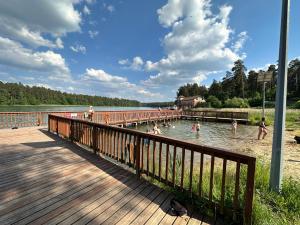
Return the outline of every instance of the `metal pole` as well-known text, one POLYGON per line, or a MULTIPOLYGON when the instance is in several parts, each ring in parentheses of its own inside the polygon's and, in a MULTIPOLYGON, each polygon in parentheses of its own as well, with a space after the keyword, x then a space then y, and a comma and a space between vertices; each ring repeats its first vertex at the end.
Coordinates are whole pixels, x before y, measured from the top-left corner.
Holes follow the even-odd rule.
POLYGON ((265 92, 266 82, 263 82, 263 105, 262 116, 264 119, 265 115, 265 92))
POLYGON ((286 111, 287 79, 287 57, 288 35, 289 13, 290 0, 282 0, 282 5, 281 28, 280 39, 279 58, 278 73, 276 93, 275 119, 273 139, 272 154, 271 166, 270 179, 270 189, 279 193, 281 189, 282 178, 283 160, 284 138, 285 121, 286 111))

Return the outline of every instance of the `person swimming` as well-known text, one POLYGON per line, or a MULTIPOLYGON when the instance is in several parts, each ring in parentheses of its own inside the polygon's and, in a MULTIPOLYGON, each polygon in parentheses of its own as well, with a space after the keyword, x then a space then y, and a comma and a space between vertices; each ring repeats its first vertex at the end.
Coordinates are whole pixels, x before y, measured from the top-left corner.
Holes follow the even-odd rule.
POLYGON ((265 117, 262 117, 262 119, 259 124, 259 126, 258 139, 259 141, 262 134, 263 133, 262 139, 264 139, 267 134, 267 129, 265 123, 265 117))

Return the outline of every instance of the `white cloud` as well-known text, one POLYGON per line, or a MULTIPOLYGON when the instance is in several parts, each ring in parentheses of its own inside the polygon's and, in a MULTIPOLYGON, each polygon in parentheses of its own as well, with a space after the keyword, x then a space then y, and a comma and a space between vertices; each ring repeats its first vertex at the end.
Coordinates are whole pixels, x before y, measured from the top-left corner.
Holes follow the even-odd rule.
POLYGON ((98 37, 99 32, 97 31, 95 31, 89 30, 88 33, 91 39, 92 37, 92 39, 95 38, 97 35, 98 37))
POLYGON ((233 32, 229 25, 229 17, 232 7, 228 5, 224 5, 220 7, 218 13, 213 13, 210 0, 187 0, 183 1, 173 0, 168 0, 167 4, 157 11, 159 22, 162 26, 171 30, 163 37, 162 44, 166 55, 158 61, 154 62, 148 60, 144 65, 145 70, 156 73, 141 83, 150 88, 155 88, 164 91, 164 90, 175 89, 180 85, 190 82, 202 82, 212 72, 226 70, 232 66, 233 62, 241 57, 237 51, 240 51, 247 37, 247 32, 241 32, 238 36, 235 45, 231 43, 233 32))
POLYGON ((235 52, 239 52, 242 48, 248 37, 247 33, 248 32, 244 31, 242 32, 238 35, 238 39, 234 45, 233 48, 235 52))
POLYGON ((261 67, 256 67, 249 70, 249 71, 253 70, 251 71, 259 72, 260 70, 264 70, 264 71, 268 70, 269 66, 273 64, 268 63, 263 66, 261 67))
POLYGON ((85 54, 86 52, 86 47, 82 45, 78 44, 74 45, 76 46, 70 46, 70 49, 75 52, 78 53, 80 53, 85 54))
POLYGON ((128 65, 130 63, 128 59, 121 59, 117 62, 121 65, 128 65))
POLYGON ((97 21, 93 20, 90 20, 88 23, 92 26, 96 26, 97 25, 97 21))
POLYGON ((68 67, 65 62, 64 58, 61 55, 49 50, 47 51, 35 52, 30 49, 24 47, 19 43, 14 41, 7 38, 0 37, 0 64, 14 68, 24 69, 30 71, 37 71, 41 74, 46 74, 50 79, 55 79, 59 78, 65 80, 70 78, 70 72, 68 67))
POLYGON ((111 13, 115 11, 115 7, 112 5, 108 5, 106 9, 111 13))
POLYGON ((133 58, 132 61, 130 61, 127 59, 122 59, 118 61, 119 64, 125 66, 124 68, 135 70, 137 71, 142 70, 143 70, 144 63, 143 59, 139 56, 137 56, 133 58))
POLYGON ((153 101, 153 98, 159 99, 163 96, 157 92, 153 93, 150 91, 139 85, 129 82, 126 77, 113 75, 110 74, 101 69, 88 68, 82 78, 83 82, 79 82, 85 85, 92 91, 96 90, 100 90, 107 95, 111 97, 116 97, 133 99, 153 101))
POLYGON ((85 5, 84 4, 83 13, 86 15, 90 15, 91 13, 89 8, 85 5))
POLYGON ((127 80, 126 78, 118 76, 111 75, 100 69, 98 70, 92 68, 88 69, 90 68, 86 69, 85 78, 86 79, 95 79, 104 82, 126 82, 127 80))
POLYGON ((56 47, 61 48, 61 44, 57 45, 57 38, 65 35, 69 32, 73 32, 80 31, 80 24, 81 20, 80 13, 74 9, 74 5, 78 1, 70 0, 63 0, 59 1, 45 0, 41 1, 31 0, 21 1, 23 0, 11 0, 9 1, 0 1, 0 32, 3 37, 7 37, 11 39, 16 40, 34 47, 44 46, 52 48, 56 47), (46 38, 44 34, 51 34, 46 38))

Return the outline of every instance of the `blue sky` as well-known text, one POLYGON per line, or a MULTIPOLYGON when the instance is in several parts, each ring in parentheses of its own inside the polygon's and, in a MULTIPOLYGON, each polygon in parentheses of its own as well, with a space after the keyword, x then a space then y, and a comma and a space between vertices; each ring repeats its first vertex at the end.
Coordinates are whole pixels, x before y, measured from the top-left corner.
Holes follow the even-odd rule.
MULTIPOLYGON (((67 92, 135 99, 142 101, 159 101, 174 100, 178 87, 190 81, 209 86, 213 79, 219 79, 232 67, 232 63, 239 58, 243 59, 248 70, 262 68, 277 61, 278 55, 281 1, 260 0, 246 1, 235 0, 229 1, 217 0, 213 1, 203 0, 101 0, 13 0, 0 2, 0 80, 6 82, 21 82, 25 84, 43 86, 67 92)), ((291 7, 289 46, 289 60, 300 56, 299 1, 291 0, 291 7)))

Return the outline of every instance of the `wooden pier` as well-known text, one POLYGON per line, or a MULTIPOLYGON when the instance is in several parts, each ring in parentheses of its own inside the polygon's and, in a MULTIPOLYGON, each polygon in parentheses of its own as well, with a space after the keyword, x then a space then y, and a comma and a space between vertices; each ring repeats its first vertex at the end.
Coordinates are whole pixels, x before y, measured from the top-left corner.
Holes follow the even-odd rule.
POLYGON ((190 208, 186 217, 179 217, 172 214, 170 210, 170 201, 174 196, 142 179, 138 179, 135 174, 89 152, 72 143, 60 138, 44 129, 35 127, 12 130, 0 130, 0 137, 0 225, 13 224, 116 224, 122 225, 131 224, 177 224, 181 225, 188 224, 219 224, 216 220, 204 216, 190 208))
POLYGON ((219 111, 215 111, 217 110, 212 111, 204 110, 205 111, 198 110, 196 111, 186 111, 182 114, 181 119, 192 120, 198 120, 212 122, 222 122, 229 123, 235 120, 239 123, 246 124, 248 124, 249 120, 249 117, 248 112, 239 112, 219 111))
MULTIPOLYGON (((139 124, 160 121, 172 120, 181 118, 182 112, 175 110, 131 110, 129 111, 95 111, 92 117, 92 122, 114 125, 125 126, 129 124, 139 124)), ((19 127, 42 126, 48 126, 48 116, 49 114, 61 116, 68 118, 71 118, 85 120, 91 120, 84 117, 84 112, 64 112, 60 111, 54 112, 48 111, 50 112, 0 112, 0 129, 6 128, 19 127)))
POLYGON ((252 207, 254 188, 255 158, 244 154, 195 144, 174 139, 109 125, 54 115, 49 115, 48 128, 36 127, 17 129, 0 129, 0 224, 128 224, 216 224, 224 224, 224 217, 249 225, 251 224, 252 207), (187 204, 188 214, 182 218, 173 214, 170 207, 170 200, 176 196, 148 182, 149 178, 172 188, 175 193, 181 193, 191 199, 186 202, 192 202, 198 199, 206 209, 212 209, 214 216, 209 217, 191 205, 187 204), (233 178, 234 189, 228 190, 226 182, 228 176, 233 178), (233 165, 235 174, 227 174, 233 165))

